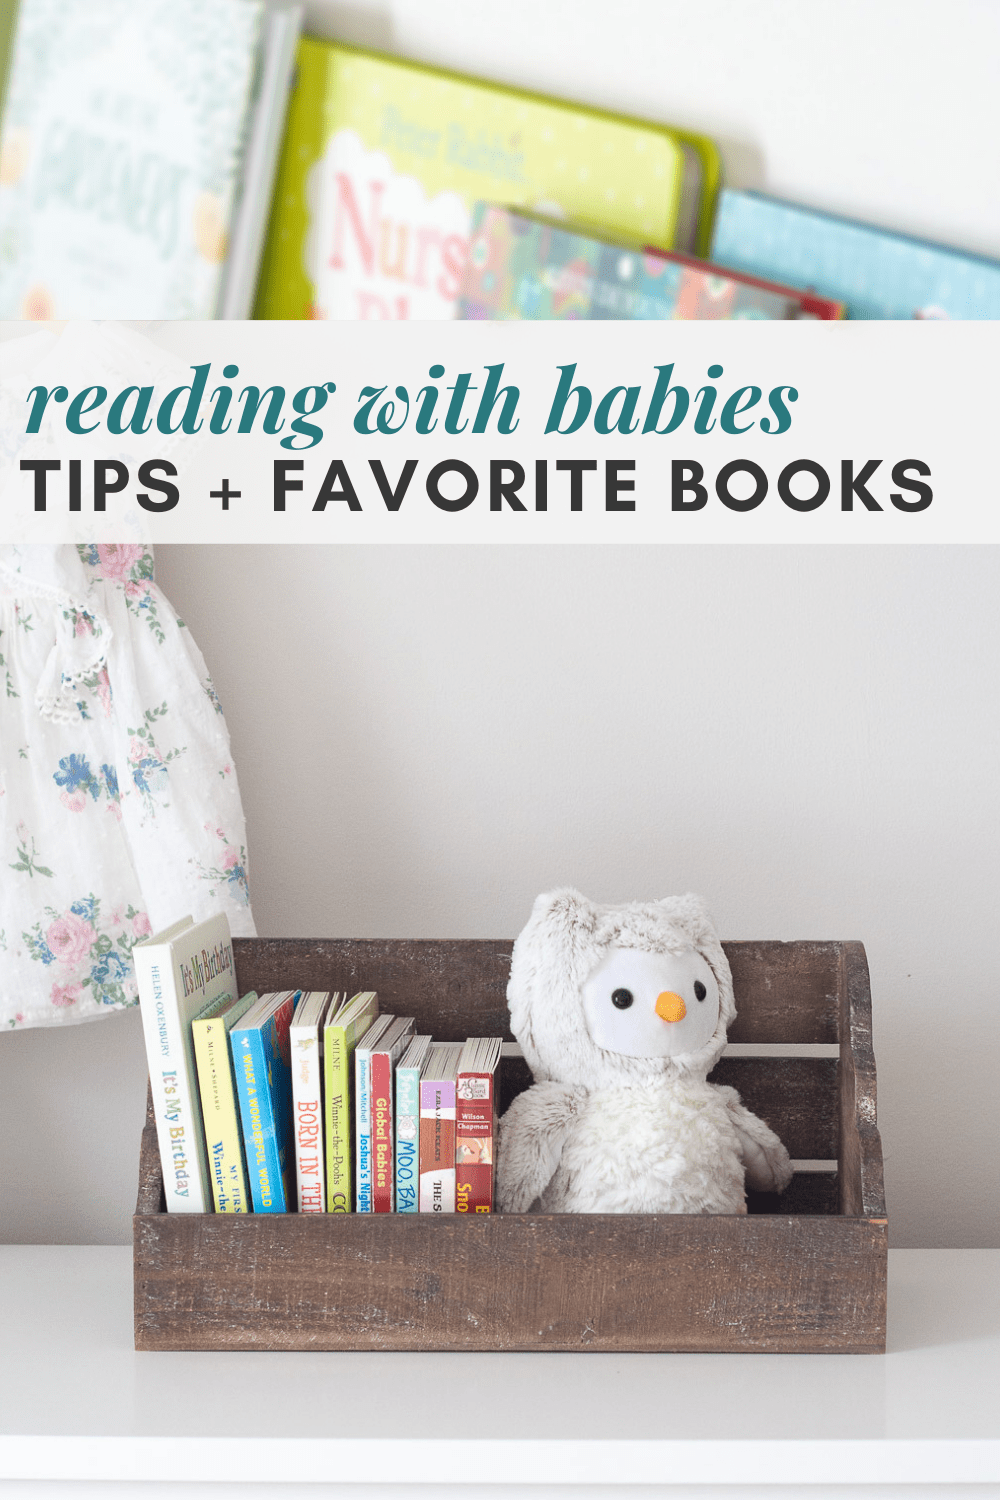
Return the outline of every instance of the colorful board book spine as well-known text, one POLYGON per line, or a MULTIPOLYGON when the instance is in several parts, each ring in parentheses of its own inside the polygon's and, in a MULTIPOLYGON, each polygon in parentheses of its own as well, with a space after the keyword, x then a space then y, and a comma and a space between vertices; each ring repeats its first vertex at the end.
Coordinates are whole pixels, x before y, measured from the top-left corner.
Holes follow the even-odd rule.
POLYGON ((290 1029, 290 1047, 294 1146, 297 1204, 299 1213, 321 1213, 325 1211, 325 1172, 323 1126, 321 1033, 323 1015, 330 1001, 330 992, 305 992, 297 1005, 290 1029))
POLYGON ((355 1131, 353 1115, 355 1066, 354 1053, 357 1042, 369 1029, 378 1015, 378 998, 375 991, 361 992, 335 1009, 333 1002, 323 1032, 324 1066, 324 1116, 327 1192, 327 1211, 331 1213, 354 1212, 354 1187, 352 1160, 355 1131))
POLYGON ((777 320, 842 317, 842 305, 686 256, 617 242, 483 202, 474 211, 469 255, 459 300, 458 317, 468 320, 668 320, 777 320))
POLYGON ((432 1049, 421 1077, 420 1091, 419 1162, 419 1213, 453 1213, 456 1205, 455 1168, 456 1069, 462 1049, 461 1044, 442 1044, 432 1049))
POLYGON ((477 199, 495 199, 524 207, 545 201, 557 214, 659 246, 706 251, 719 175, 718 150, 702 136, 307 37, 301 40, 257 301, 257 318, 439 319, 452 317, 468 246, 471 211, 477 199))
POLYGON ((233 1002, 222 1000, 192 1022, 192 1037, 197 1069, 210 1177, 215 1211, 219 1213, 247 1213, 251 1207, 229 1037, 232 1027, 259 998, 253 991, 233 1002))
POLYGON ((494 1204, 494 1170, 496 1127, 496 1071, 501 1057, 502 1038, 469 1038, 458 1062, 456 1124, 456 1211, 460 1213, 492 1213, 494 1204))
POLYGON ((132 952, 136 972, 154 1115, 163 1176, 167 1212, 210 1213, 212 1198, 191 1027, 194 1017, 217 1003, 236 1000, 235 967, 227 917, 222 914, 197 924, 189 917, 135 945, 132 952))
POLYGON ((418 1213, 420 1093, 420 1075, 432 1041, 430 1035, 415 1036, 397 1065, 395 1084, 395 1211, 399 1213, 418 1213))
POLYGON ((230 1036, 254 1213, 287 1213, 293 1201, 293 1185, 289 1170, 293 1152, 289 1030, 299 992, 282 992, 261 996, 257 1006, 248 1011, 230 1036))
POLYGON ((372 1110, 371 1065, 372 1050, 394 1021, 394 1016, 379 1016, 358 1043, 355 1050, 355 1211, 359 1213, 373 1212, 372 1199, 373 1174, 372 1167, 372 1110))
POLYGON ((415 1022, 412 1018, 397 1018, 374 1048, 371 1055, 372 1177, 372 1213, 393 1213, 395 1206, 395 1161, 394 1157, 395 1113, 394 1085, 396 1064, 412 1038, 415 1022))
POLYGON ((867 320, 952 319, 1000 319, 1000 263, 949 247, 925 242, 883 228, 777 200, 749 191, 727 190, 720 194, 711 252, 713 261, 755 275, 813 289, 817 294, 845 302, 847 318, 867 320))

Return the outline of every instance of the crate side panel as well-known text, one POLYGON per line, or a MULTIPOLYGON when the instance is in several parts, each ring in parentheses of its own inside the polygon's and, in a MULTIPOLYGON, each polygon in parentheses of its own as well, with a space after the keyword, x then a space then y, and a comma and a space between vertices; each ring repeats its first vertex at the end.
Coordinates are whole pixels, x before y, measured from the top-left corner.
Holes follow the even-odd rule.
POLYGON ((161 1216, 136 1219, 136 1342, 142 1349, 394 1349, 829 1352, 868 1352, 885 1348, 885 1227, 833 1217, 570 1216, 512 1215, 477 1219, 362 1216, 161 1216))
POLYGON ((840 1119, 841 1213, 863 1214, 871 1218, 884 1218, 886 1214, 882 1148, 877 1123, 877 1090, 875 1061, 872 1043, 872 1023, 870 978, 864 946, 859 943, 845 943, 841 967, 842 1040, 840 1078, 840 1119))

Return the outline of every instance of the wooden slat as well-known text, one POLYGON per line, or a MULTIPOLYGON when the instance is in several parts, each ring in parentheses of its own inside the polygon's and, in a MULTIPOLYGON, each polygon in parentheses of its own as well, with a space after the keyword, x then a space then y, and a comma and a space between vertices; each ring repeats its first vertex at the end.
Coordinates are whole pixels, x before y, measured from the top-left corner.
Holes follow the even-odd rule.
POLYGON ((837 1215, 839 1210, 839 1192, 836 1172, 796 1173, 789 1186, 781 1195, 758 1193, 751 1191, 747 1193, 747 1206, 749 1214, 837 1215))
MULTIPOLYGON (((240 988, 262 991, 288 988, 377 989, 384 1009, 416 1017, 418 1027, 441 1040, 464 1040, 469 1034, 499 1034, 511 1040, 506 994, 512 944, 509 940, 379 940, 235 939, 234 948, 240 988)), ((837 1042, 840 944, 833 942, 733 942, 724 945, 732 967, 738 1014, 729 1036, 732 1042, 837 1042)))
POLYGON ((839 1037, 839 943, 812 941, 787 943, 764 941, 756 942, 726 942, 724 946, 732 970, 738 1017, 728 1032, 731 1042, 836 1042, 839 1037))
POLYGON ((166 1215, 136 1219, 136 1346, 141 1349, 417 1349, 653 1351, 867 1352, 885 1348, 885 1228, 866 1221, 822 1214, 814 1216, 497 1215, 487 1216, 166 1215))
POLYGON ((767 1059, 722 1057, 710 1077, 711 1083, 735 1086, 744 1105, 768 1124, 779 1136, 791 1156, 810 1158, 836 1158, 838 1151, 837 1061, 827 1059, 767 1059))
MULTIPOLYGON (((830 1058, 837 1060, 840 1056, 840 1043, 825 1043, 745 1042, 741 1043, 726 1043, 722 1056, 732 1058, 830 1058)), ((503 1059, 514 1059, 523 1057, 523 1050, 519 1042, 503 1042, 501 1051, 503 1059)))
POLYGON ((430 1033, 439 1041, 464 1040, 470 1035, 501 1035, 510 1039, 506 994, 512 945, 511 941, 469 940, 365 940, 233 939, 237 976, 241 993, 253 988, 260 992, 294 988, 357 991, 363 989, 378 990, 382 1010, 416 1018, 417 1031, 430 1033))
MULTIPOLYGON (((837 1062, 832 1059, 722 1058, 709 1078, 712 1083, 735 1086, 744 1105, 772 1127, 793 1157, 834 1158, 838 1151, 837 1062)), ((531 1072, 523 1058, 505 1058, 500 1071, 499 1110, 504 1113, 514 1098, 532 1084, 531 1072)))

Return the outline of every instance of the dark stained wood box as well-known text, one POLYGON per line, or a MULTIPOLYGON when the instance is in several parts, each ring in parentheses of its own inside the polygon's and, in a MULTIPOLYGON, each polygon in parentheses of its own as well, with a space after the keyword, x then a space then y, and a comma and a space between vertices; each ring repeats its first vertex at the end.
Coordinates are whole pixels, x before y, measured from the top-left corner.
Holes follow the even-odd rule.
MULTIPOLYGON (((633 1215, 167 1215, 154 1128, 150 1114, 143 1134, 134 1239, 135 1345, 139 1350, 470 1350, 880 1352, 885 1348, 887 1238, 867 962, 860 942, 728 942, 739 1014, 712 1080, 735 1084, 747 1104, 776 1130, 801 1168, 783 1197, 752 1197, 748 1216, 633 1215)), ((443 1040, 509 1032, 505 995, 512 944, 505 941, 241 940, 234 941, 240 990, 375 988, 385 1010, 416 1016, 418 1029, 443 1040)), ((531 1081, 522 1058, 504 1061, 500 1108, 531 1081)))

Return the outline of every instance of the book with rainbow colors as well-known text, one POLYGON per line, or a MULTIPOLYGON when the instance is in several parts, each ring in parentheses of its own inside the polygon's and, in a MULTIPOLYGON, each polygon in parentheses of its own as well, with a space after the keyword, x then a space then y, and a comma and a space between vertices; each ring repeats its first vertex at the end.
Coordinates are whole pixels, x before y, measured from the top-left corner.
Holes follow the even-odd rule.
POLYGON ((505 208, 480 203, 474 211, 469 255, 459 298, 459 317, 470 320, 615 319, 640 320, 753 320, 838 319, 844 314, 840 303, 670 251, 658 251, 584 234, 570 226, 523 215, 505 208))

